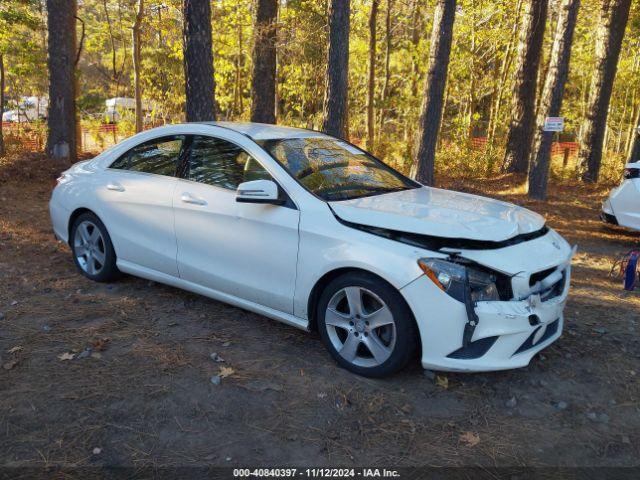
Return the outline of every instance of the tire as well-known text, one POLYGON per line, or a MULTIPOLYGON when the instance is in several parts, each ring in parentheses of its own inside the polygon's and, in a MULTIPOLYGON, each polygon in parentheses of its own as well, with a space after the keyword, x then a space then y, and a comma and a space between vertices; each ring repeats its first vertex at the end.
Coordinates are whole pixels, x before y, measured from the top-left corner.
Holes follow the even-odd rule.
POLYGON ((100 219, 94 214, 89 211, 78 216, 75 220, 72 227, 69 241, 75 265, 85 277, 98 282, 109 282, 119 278, 121 274, 116 265, 116 255, 108 231, 100 219))
POLYGON ((328 284, 321 294, 317 306, 318 329, 323 343, 330 353, 340 366, 358 375, 377 378, 393 374, 405 367, 414 356, 418 342, 416 325, 412 312, 398 291, 380 278, 364 272, 350 272, 336 278, 328 284))

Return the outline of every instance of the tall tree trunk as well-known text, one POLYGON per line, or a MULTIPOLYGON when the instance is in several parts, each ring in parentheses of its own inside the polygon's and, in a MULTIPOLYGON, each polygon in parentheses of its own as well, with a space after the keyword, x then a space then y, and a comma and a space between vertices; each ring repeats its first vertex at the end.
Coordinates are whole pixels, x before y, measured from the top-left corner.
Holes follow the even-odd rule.
MULTIPOLYGON (((410 98, 414 99, 418 98, 418 83, 419 71, 417 58, 421 27, 421 11, 419 7, 420 0, 413 0, 412 5, 412 18, 410 30, 411 34, 410 40, 411 42, 411 77, 410 90, 411 94, 410 98)), ((411 113, 412 108, 410 106, 405 113, 406 124, 405 128, 406 146, 406 157, 411 159, 415 152, 414 143, 416 141, 415 128, 415 122, 411 113)), ((411 175, 415 175, 415 169, 417 165, 413 162, 411 169, 411 175)))
POLYGON ((456 11, 456 0, 438 0, 435 9, 430 43, 429 64, 425 85, 424 96, 419 123, 420 132, 419 137, 419 145, 415 161, 416 180, 426 185, 434 185, 435 155, 438 134, 442 116, 443 98, 445 89, 453 35, 453 29, 456 11))
POLYGON ((46 151, 52 158, 65 158, 75 162, 77 157, 76 126, 75 76, 76 46, 76 17, 77 5, 75 0, 47 0, 48 46, 49 92, 48 134, 46 151))
POLYGON ((257 7, 255 27, 253 55, 252 99, 251 122, 276 123, 276 70, 277 60, 276 55, 278 0, 257 0, 257 7))
POLYGON ((368 77, 367 110, 367 149, 372 152, 374 148, 375 130, 375 114, 374 110, 375 94, 375 83, 377 36, 377 17, 379 4, 379 0, 373 0, 372 2, 369 20, 369 66, 368 77))
POLYGON ((559 116, 561 109, 565 84, 568 76, 572 44, 580 0, 563 0, 558 18, 549 65, 549 73, 544 84, 533 149, 531 155, 531 161, 528 179, 528 194, 530 198, 546 199, 551 147, 554 132, 543 132, 543 128, 545 117, 559 116))
POLYGON ((626 138, 624 148, 624 153, 626 157, 630 157, 633 146, 636 136, 636 129, 638 124, 638 120, 640 120, 640 105, 634 103, 631 114, 631 121, 627 127, 626 138))
POLYGON ((103 0, 103 8, 106 19, 110 41, 111 53, 112 80, 115 84, 114 96, 117 96, 118 90, 118 86, 120 74, 117 67, 117 50, 115 38, 113 31, 112 22, 109 12, 107 0, 103 0))
POLYGON ((512 103, 512 115, 507 140, 503 171, 522 173, 526 172, 535 122, 536 90, 536 82, 546 21, 548 1, 544 0, 528 0, 524 14, 524 19, 520 34, 518 50, 518 61, 512 103))
POLYGON ((579 156, 579 166, 582 182, 597 182, 601 163, 610 100, 623 38, 630 11, 631 0, 603 0, 603 6, 596 36, 596 65, 592 75, 590 92, 586 116, 582 129, 581 148, 579 156))
POLYGON ((240 9, 241 3, 236 3, 236 19, 237 41, 237 51, 235 57, 235 72, 234 95, 232 114, 239 118, 243 114, 244 107, 242 87, 242 70, 244 67, 245 56, 244 58, 244 44, 243 27, 240 15, 240 9))
POLYGON ((3 126, 1 117, 4 110, 5 94, 5 76, 4 57, 2 53, 0 53, 0 157, 4 156, 6 152, 5 147, 3 133, 3 126))
POLYGON ((132 53, 134 76, 135 119, 135 128, 136 132, 141 132, 143 128, 142 95, 141 88, 141 27, 144 14, 144 0, 137 0, 137 6, 135 18, 132 28, 132 53))
POLYGON ((184 0, 183 7, 184 18, 183 37, 185 82, 186 94, 186 121, 206 121, 215 120, 215 88, 212 47, 211 4, 210 0, 184 0))
POLYGON ((385 19, 385 43, 384 78, 381 95, 381 106, 379 110, 379 116, 378 139, 381 136, 384 125, 386 110, 386 103, 389 92, 390 74, 390 58, 392 45, 391 44, 392 39, 391 28, 391 20, 392 4, 393 0, 387 0, 385 19))
MULTIPOLYGON (((74 93, 80 91, 79 81, 80 81, 78 68, 84 44, 86 28, 85 27, 85 23, 77 14, 75 18, 81 24, 81 34, 74 62, 74 93)), ((83 145, 82 128, 80 111, 76 108, 76 152, 83 152, 83 145)))
POLYGON ((322 130, 327 134, 339 137, 345 137, 347 130, 348 102, 348 77, 349 55, 350 5, 350 0, 330 0, 329 23, 329 40, 325 90, 323 106, 323 121, 322 130))
POLYGON ((498 120, 500 113, 505 87, 513 58, 513 52, 519 24, 519 18, 523 0, 518 0, 516 6, 514 19, 509 41, 505 49, 504 58, 500 67, 499 83, 497 89, 495 101, 492 106, 488 129, 489 147, 492 149, 496 139, 496 132, 498 120))
POLYGON ((635 122, 636 128, 633 132, 633 140, 632 145, 630 149, 628 159, 628 163, 640 162, 640 109, 639 107, 637 117, 635 122))

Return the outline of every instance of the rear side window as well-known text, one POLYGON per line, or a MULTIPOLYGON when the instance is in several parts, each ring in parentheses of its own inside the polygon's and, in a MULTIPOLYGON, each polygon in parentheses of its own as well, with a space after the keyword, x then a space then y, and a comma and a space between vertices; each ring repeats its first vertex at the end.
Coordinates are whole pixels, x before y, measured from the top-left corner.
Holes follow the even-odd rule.
POLYGON ((128 170, 174 177, 184 141, 184 136, 172 136, 152 140, 144 143, 133 148, 124 154, 111 165, 110 168, 128 170))
POLYGON ((194 136, 190 151, 190 158, 185 178, 197 182, 234 190, 243 182, 261 179, 271 179, 270 174, 252 157, 240 147, 228 141, 212 137, 194 136))

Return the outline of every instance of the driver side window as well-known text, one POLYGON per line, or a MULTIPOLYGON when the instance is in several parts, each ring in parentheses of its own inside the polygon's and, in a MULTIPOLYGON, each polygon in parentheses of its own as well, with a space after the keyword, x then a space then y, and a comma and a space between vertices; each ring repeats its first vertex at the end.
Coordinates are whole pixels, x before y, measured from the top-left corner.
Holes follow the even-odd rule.
POLYGON ((252 157, 240 147, 228 141, 212 137, 194 136, 191 146, 188 167, 184 177, 189 180, 233 190, 242 182, 261 179, 271 179, 270 174, 252 157))

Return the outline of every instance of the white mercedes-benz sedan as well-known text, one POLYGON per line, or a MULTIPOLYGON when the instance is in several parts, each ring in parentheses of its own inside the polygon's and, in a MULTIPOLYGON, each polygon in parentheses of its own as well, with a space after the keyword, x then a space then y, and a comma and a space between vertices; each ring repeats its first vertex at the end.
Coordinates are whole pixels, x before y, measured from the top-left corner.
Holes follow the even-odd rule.
POLYGON ((260 124, 215 122, 172 125, 150 130, 131 137, 88 161, 80 162, 61 175, 51 197, 50 212, 56 238, 68 243, 79 271, 94 281, 112 281, 123 272, 205 295, 303 329, 318 331, 326 348, 340 365, 357 374, 376 377, 396 372, 419 353, 424 368, 453 371, 486 371, 526 366, 534 355, 562 335, 563 311, 568 293, 573 249, 535 213, 514 205, 473 195, 425 187, 399 173, 349 142, 314 131, 260 124))

